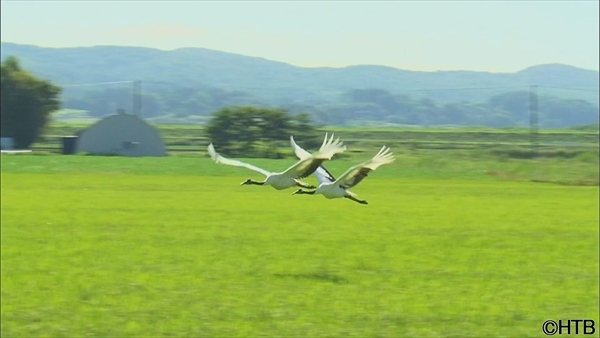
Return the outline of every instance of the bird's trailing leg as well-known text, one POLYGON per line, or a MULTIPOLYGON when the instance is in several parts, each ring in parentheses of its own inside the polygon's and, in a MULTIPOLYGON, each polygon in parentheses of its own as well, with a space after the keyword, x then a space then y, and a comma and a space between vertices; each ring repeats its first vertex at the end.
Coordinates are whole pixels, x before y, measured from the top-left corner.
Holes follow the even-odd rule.
POLYGON ((302 182, 298 181, 296 181, 296 186, 298 186, 302 188, 309 189, 316 189, 317 187, 313 185, 306 184, 302 182))
POLYGON ((255 181, 249 178, 240 184, 241 185, 264 185, 265 182, 263 182, 255 181))
POLYGON ((301 189, 296 190, 293 194, 292 192, 292 195, 301 194, 311 194, 311 195, 315 193, 314 189, 313 191, 308 191, 301 189))
POLYGON ((345 196, 344 197, 361 204, 367 204, 369 203, 365 200, 360 200, 352 196, 347 195, 345 196))

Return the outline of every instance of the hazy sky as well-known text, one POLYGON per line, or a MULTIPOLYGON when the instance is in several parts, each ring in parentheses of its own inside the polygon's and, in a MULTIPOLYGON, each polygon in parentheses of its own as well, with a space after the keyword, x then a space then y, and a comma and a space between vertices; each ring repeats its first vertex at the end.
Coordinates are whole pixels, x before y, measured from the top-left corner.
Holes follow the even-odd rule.
POLYGON ((338 67, 361 64, 376 64, 411 70, 469 70, 499 72, 514 72, 533 65, 549 63, 561 63, 594 70, 599 70, 599 1, 439 1, 396 1, 380 2, 370 1, 298 2, 268 1, 259 2, 149 1, 2 1, 1 6, 1 41, 52 47, 66 47, 104 45, 142 46, 168 50, 184 47, 200 47, 265 58, 301 66, 327 66, 338 67))

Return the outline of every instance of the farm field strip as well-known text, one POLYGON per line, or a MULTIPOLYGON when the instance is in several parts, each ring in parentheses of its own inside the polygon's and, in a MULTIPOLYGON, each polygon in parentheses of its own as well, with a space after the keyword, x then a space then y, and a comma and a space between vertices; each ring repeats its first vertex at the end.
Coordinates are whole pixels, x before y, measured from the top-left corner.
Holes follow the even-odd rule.
MULTIPOLYGON (((292 189, 280 192, 268 187, 238 186, 245 178, 260 176, 242 169, 216 165, 208 159, 192 157, 136 158, 80 156, 2 156, 2 337, 45 336, 59 337, 86 336, 264 336, 499 337, 503 336, 542 337, 541 325, 546 319, 587 318, 598 321, 598 186, 584 187, 503 180, 471 168, 482 163, 461 161, 458 167, 434 170, 441 163, 412 156, 377 170, 352 190, 371 203, 365 206, 345 200, 328 200, 320 196, 291 196, 292 189)), ((290 164, 293 160, 247 159, 257 165, 275 169, 290 164)), ((331 161, 327 168, 340 175, 352 161, 331 161)), ((556 168, 565 175, 573 169, 556 168)))

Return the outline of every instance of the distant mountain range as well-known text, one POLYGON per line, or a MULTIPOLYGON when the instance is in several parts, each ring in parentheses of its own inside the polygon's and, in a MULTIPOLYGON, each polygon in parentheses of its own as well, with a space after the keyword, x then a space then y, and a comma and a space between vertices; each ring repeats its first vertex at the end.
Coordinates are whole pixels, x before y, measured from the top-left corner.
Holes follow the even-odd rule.
MULTIPOLYGON (((382 66, 363 65, 340 68, 303 68, 280 62, 201 48, 184 48, 168 51, 147 48, 107 46, 68 48, 47 48, 2 42, 0 55, 3 61, 9 54, 18 57, 25 68, 40 77, 48 79, 57 84, 69 84, 133 80, 164 82, 169 86, 191 86, 214 87, 230 91, 243 91, 265 101, 278 104, 291 103, 310 103, 331 101, 333 97, 348 90, 378 88, 394 93, 419 89, 429 90, 462 88, 521 87, 536 84, 541 86, 591 89, 599 87, 599 72, 560 64, 551 64, 534 66, 515 73, 497 73, 466 71, 445 71, 429 72, 404 70, 382 66)), ((572 90, 548 89, 548 93, 557 93, 561 96, 584 99, 598 104, 598 93, 572 90)), ((450 95, 443 91, 422 95, 440 99, 445 97, 471 99, 476 96, 487 95, 491 90, 474 90, 470 93, 464 91, 458 95, 450 95)))
MULTIPOLYGON (((16 56, 24 69, 39 77, 47 79, 58 85, 95 83, 119 81, 141 80, 145 95, 153 95, 157 112, 153 115, 170 114, 169 109, 177 106, 181 114, 206 114, 211 110, 230 104, 248 104, 308 108, 342 104, 348 101, 348 94, 358 90, 382 90, 393 95, 405 96, 418 100, 426 98, 441 104, 456 102, 485 102, 494 96, 517 91, 527 91, 529 85, 539 85, 539 94, 565 99, 584 100, 597 107, 598 103, 599 72, 561 64, 550 64, 533 66, 514 73, 498 73, 467 71, 439 71, 433 72, 413 71, 373 65, 360 65, 341 68, 306 68, 264 59, 200 48, 184 48, 168 51, 147 48, 106 46, 68 48, 50 48, 1 42, 1 60, 9 56, 16 56), (201 97, 197 96, 199 92, 209 93, 201 97), (189 101, 185 107, 181 105, 183 101, 189 101), (200 104, 193 105, 199 100, 205 100, 200 104)), ((89 92, 105 91, 107 87, 65 87, 63 96, 68 108, 73 108, 89 98, 89 92)))

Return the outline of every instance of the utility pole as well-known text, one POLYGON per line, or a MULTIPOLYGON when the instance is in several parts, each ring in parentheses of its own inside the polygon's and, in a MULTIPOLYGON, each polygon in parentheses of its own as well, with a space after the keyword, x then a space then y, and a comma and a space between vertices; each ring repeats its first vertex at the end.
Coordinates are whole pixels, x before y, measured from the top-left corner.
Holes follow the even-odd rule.
POLYGON ((141 92, 142 94, 141 80, 137 80, 133 82, 133 114, 141 118, 142 99, 141 92))
POLYGON ((532 85, 531 84, 529 94, 530 125, 531 146, 533 157, 537 157, 538 145, 538 132, 539 128, 538 113, 538 85, 532 85))

